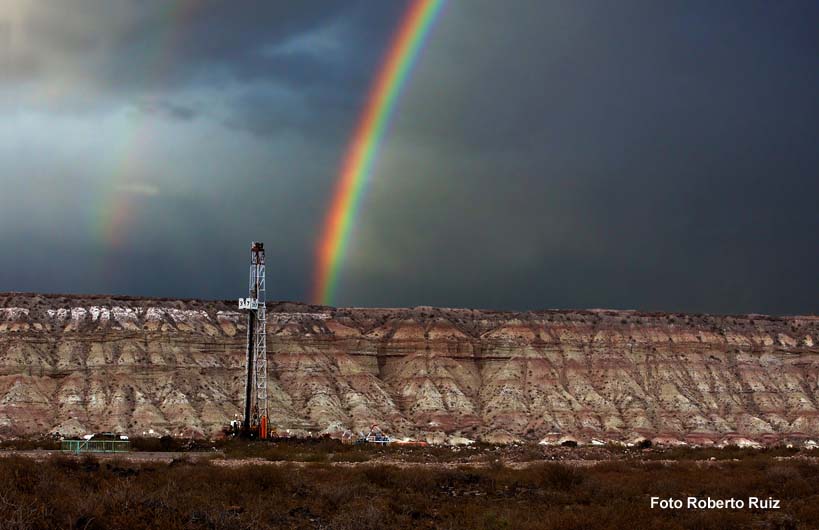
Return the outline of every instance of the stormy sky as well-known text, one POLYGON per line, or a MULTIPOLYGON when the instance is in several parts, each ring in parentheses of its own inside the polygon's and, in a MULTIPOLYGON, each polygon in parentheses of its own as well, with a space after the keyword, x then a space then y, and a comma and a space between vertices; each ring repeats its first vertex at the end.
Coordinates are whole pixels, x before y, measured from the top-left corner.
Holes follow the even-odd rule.
MULTIPOLYGON (((434 27, 395 109, 341 272, 337 305, 394 306, 428 305, 512 309, 605 307, 697 312, 816 313, 819 309, 819 36, 819 4, 814 1, 639 1, 449 0, 434 27)), ((0 291, 127 294, 171 297, 236 298, 245 294, 249 241, 267 243, 269 299, 307 300, 312 290, 316 246, 341 162, 372 80, 408 3, 382 0, 319 0, 239 2, 180 0, 4 0, 0 5, 0 291)))

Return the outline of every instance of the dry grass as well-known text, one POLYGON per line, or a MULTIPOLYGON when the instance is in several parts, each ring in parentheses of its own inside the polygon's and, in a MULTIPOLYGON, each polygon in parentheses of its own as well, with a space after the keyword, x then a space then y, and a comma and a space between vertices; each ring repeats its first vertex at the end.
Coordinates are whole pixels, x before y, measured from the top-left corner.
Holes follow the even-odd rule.
POLYGON ((51 437, 32 437, 30 438, 0 439, 0 450, 59 450, 61 445, 59 440, 51 437))
POLYGON ((742 448, 735 446, 728 446, 724 448, 703 448, 681 447, 654 450, 644 454, 644 458, 655 459, 682 460, 707 460, 712 459, 721 460, 755 458, 756 457, 765 458, 794 456, 801 451, 797 448, 790 448, 783 446, 774 446, 757 449, 753 448, 742 448))
MULTIPOLYGON (((139 464, 89 458, 56 457, 42 462, 13 456, 0 459, 0 529, 97 528, 232 529, 280 527, 293 528, 402 528, 707 529, 738 528, 785 529, 814 528, 819 515, 819 464, 800 459, 778 460, 771 455, 756 454, 749 458, 711 463, 681 461, 672 464, 639 460, 602 462, 586 468, 555 463, 535 463, 523 469, 513 469, 498 461, 485 468, 398 467, 373 463, 341 468, 328 463, 330 455, 320 463, 227 467, 177 460, 169 464, 139 464), (660 510, 649 510, 649 496, 684 498, 689 495, 719 498, 775 497, 782 500, 782 510, 768 512, 660 510)), ((351 458, 360 453, 353 449, 336 453, 351 458)))
POLYGON ((466 449, 441 446, 425 447, 401 446, 396 445, 386 446, 374 444, 346 445, 337 440, 328 438, 293 440, 274 442, 254 442, 237 439, 230 439, 213 442, 210 446, 224 453, 228 459, 258 458, 274 461, 315 462, 364 462, 379 461, 425 463, 441 463, 460 462, 470 459, 487 460, 495 449, 502 450, 493 446, 482 446, 466 449))

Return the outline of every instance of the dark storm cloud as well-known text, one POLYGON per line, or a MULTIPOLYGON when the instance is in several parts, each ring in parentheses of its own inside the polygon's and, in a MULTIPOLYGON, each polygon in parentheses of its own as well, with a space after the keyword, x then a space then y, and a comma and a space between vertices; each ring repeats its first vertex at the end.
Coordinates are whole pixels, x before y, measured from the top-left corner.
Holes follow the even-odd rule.
MULTIPOLYGON (((420 304, 513 308, 608 306, 691 311, 804 313, 817 312, 819 157, 816 139, 819 46, 814 26, 819 10, 814 2, 572 2, 449 0, 401 96, 358 219, 342 274, 339 304, 398 306, 420 304)), ((271 297, 305 300, 311 288, 314 248, 343 153, 374 74, 406 3, 377 1, 217 2, 9 0, 0 9, 0 186, 13 192, 0 194, 0 239, 4 247, 21 250, 0 256, 0 289, 107 292, 165 296, 236 297, 243 286, 249 240, 267 241, 271 297), (128 204, 128 217, 116 241, 101 241, 106 205, 128 204), (44 247, 54 259, 37 258, 44 247)))
POLYGON ((222 64, 225 69, 247 75, 258 67, 254 59, 261 48, 281 43, 294 36, 320 26, 340 14, 343 3, 330 1, 270 2, 259 3, 208 1, 195 2, 75 0, 68 7, 66 2, 45 0, 11 7, 4 25, 7 35, 13 33, 12 46, 6 50, 5 56, 29 56, 34 63, 74 62, 73 67, 84 66, 107 82, 124 88, 137 88, 143 84, 158 81, 142 74, 150 73, 167 76, 163 81, 183 81, 216 64, 222 64), (173 66, 172 71, 143 72, 142 65, 160 68, 173 66))
POLYGON ((816 8, 808 3, 734 4, 730 9, 705 3, 509 3, 451 3, 394 123, 394 137, 382 158, 377 183, 366 205, 361 237, 354 250, 360 272, 349 270, 346 297, 367 295, 381 305, 399 297, 410 303, 445 304, 453 298, 465 305, 504 307, 606 306, 709 311, 815 312, 819 285, 814 278, 819 262, 816 240, 819 224, 815 200, 819 187, 819 156, 815 138, 819 76, 815 30, 816 8), (427 146, 407 155, 405 146, 427 146), (402 278, 399 286, 387 278, 402 278))
POLYGON ((141 111, 149 113, 158 113, 167 115, 176 119, 188 121, 196 117, 199 113, 192 107, 167 101, 149 101, 142 101, 139 105, 141 111))
POLYGON ((197 111, 175 101, 189 92, 206 89, 226 93, 222 111, 230 114, 224 123, 238 124, 251 115, 256 123, 246 129, 268 133, 270 128, 257 122, 282 122, 284 128, 298 117, 279 118, 293 106, 260 104, 258 92, 269 98, 286 91, 299 100, 300 106, 318 114, 323 110, 329 119, 338 119, 336 114, 354 112, 359 106, 371 72, 382 54, 382 48, 404 4, 367 1, 314 0, 257 2, 181 1, 73 0, 69 9, 66 2, 50 0, 28 3, 14 0, 6 13, 0 11, 0 50, 0 84, 60 86, 61 104, 67 107, 75 100, 112 101, 113 106, 129 101, 150 110, 165 109, 171 116, 186 119, 198 113, 218 113, 207 105, 197 111), (245 95, 249 90, 257 94, 255 98, 245 95))
POLYGON ((397 8, 363 2, 194 2, 189 11, 171 9, 186 2, 105 2, 52 2, 15 2, 0 8, 0 112, 3 116, 0 183, 6 192, 0 195, 0 237, 5 245, 21 251, 2 255, 0 290, 42 290, 76 292, 120 292, 151 295, 234 297, 244 282, 247 241, 269 235, 278 244, 269 246, 269 258, 275 265, 277 296, 301 299, 308 290, 315 232, 345 134, 342 125, 352 121, 387 32, 391 30, 397 8), (241 133, 247 130, 271 141, 268 146, 241 133), (37 249, 48 249, 50 260, 37 259, 37 249), (110 231, 105 226, 115 222, 122 226, 110 231), (134 194, 129 190, 151 190, 150 194, 134 194))

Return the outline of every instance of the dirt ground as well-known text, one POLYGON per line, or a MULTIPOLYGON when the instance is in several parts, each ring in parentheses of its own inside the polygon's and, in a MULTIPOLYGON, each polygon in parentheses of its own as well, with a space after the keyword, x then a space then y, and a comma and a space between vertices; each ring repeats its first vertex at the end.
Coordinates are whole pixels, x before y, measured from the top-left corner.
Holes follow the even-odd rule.
POLYGON ((235 468, 250 465, 274 466, 292 465, 299 466, 320 463, 335 467, 350 468, 363 465, 378 465, 395 466, 403 469, 416 468, 444 469, 505 467, 509 469, 524 469, 546 463, 558 463, 574 467, 588 467, 607 462, 641 463, 650 462, 668 465, 680 462, 691 462, 701 467, 713 467, 727 461, 736 462, 749 458, 770 458, 778 461, 795 460, 819 462, 819 451, 799 450, 781 448, 755 449, 728 448, 720 449, 674 449, 664 448, 630 449, 614 447, 558 447, 526 445, 458 447, 420 447, 346 446, 334 442, 308 443, 288 442, 270 443, 233 440, 210 445, 204 443, 187 450, 181 446, 172 451, 156 451, 136 449, 125 453, 88 453, 76 454, 56 449, 26 449, 0 448, 0 458, 16 456, 42 461, 57 457, 83 459, 89 454, 101 461, 117 461, 137 463, 209 463, 216 466, 235 468))

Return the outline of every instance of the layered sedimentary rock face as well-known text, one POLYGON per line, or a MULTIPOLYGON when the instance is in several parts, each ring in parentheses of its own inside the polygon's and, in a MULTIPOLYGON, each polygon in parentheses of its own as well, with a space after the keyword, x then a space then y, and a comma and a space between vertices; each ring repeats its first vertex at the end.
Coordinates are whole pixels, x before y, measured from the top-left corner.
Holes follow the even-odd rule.
MULTIPOLYGON (((390 434, 442 441, 464 437, 499 442, 526 439, 628 440, 639 436, 681 440, 717 440, 732 436, 765 441, 819 436, 819 317, 723 316, 639 313, 630 311, 551 311, 516 313, 419 307, 410 309, 339 309, 290 303, 268 304, 269 389, 272 423, 279 429, 322 431, 365 430, 374 422, 390 434)), ((104 430, 141 434, 214 435, 241 411, 246 322, 233 302, 40 295, 0 294, 0 436, 59 432, 71 435, 104 430)))

